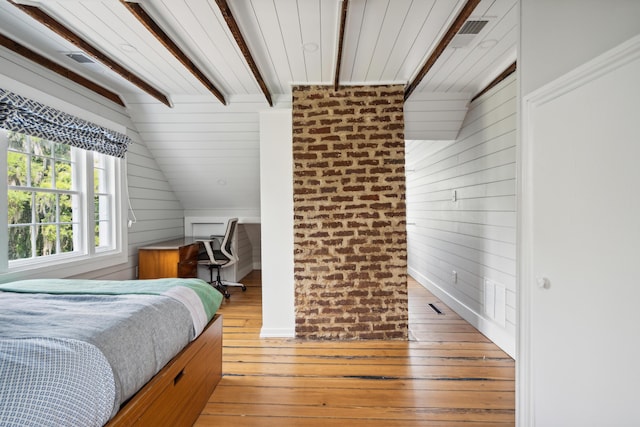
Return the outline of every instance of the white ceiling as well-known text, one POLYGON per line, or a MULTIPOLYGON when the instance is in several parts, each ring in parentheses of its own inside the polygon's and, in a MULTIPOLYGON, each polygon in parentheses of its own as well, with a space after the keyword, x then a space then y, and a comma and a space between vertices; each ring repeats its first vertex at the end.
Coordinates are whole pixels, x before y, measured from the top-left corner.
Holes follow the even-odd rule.
MULTIPOLYGON (((232 208, 259 206, 258 175, 258 111, 270 108, 214 0, 141 0, 140 4, 225 96, 228 105, 224 106, 156 40, 118 0, 60 0, 20 1, 26 4, 38 6, 110 57, 165 94, 171 101, 173 108, 167 107, 101 64, 81 65, 62 54, 80 50, 5 0, 0 0, 0 32, 47 57, 119 94, 124 101, 135 125, 187 210, 212 208, 215 200, 232 208), (205 193, 189 191, 188 185, 206 177, 197 167, 213 165, 206 179, 226 180, 228 185, 219 185, 205 193), (236 183, 238 174, 242 174, 244 183, 236 183)), ((332 84, 334 80, 341 0, 227 0, 269 91, 278 106, 289 103, 292 84, 332 84)), ((342 63, 339 79, 341 85, 390 83, 407 84, 411 82, 464 5, 464 0, 350 0, 346 22, 342 63)), ((489 19, 488 23, 466 48, 447 48, 410 97, 408 102, 426 99, 470 99, 516 59, 517 31, 517 0, 481 0, 469 19, 489 19)), ((434 108, 442 123, 433 122, 434 129, 448 121, 454 136, 462 117, 459 109, 447 113, 447 108, 434 108)), ((429 118, 412 134, 429 136, 429 118)))

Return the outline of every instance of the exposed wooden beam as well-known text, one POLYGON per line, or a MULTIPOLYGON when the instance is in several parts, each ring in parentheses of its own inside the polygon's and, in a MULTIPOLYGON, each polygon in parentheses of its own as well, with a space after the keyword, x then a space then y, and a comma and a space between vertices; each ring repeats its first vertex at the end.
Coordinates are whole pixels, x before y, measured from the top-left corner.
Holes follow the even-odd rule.
POLYGON ((454 37, 479 3, 481 0, 468 0, 458 15, 425 63, 412 82, 407 87, 405 90, 405 101, 409 97, 436 62, 454 37))
POLYGON ((247 44, 243 36, 228 4, 226 0, 215 0, 226 22, 226 23, 241 51, 255 78, 266 98, 270 106, 273 106, 272 97, 260 72, 250 52, 247 44))
POLYGON ((22 56, 27 59, 32 61, 92 91, 97 94, 110 100, 119 105, 126 107, 121 98, 115 93, 66 68, 45 57, 23 45, 1 34, 0 35, 0 45, 22 56))
POLYGON ((471 102, 478 98, 482 95, 487 92, 509 76, 510 75, 515 72, 517 67, 517 63, 513 62, 512 64, 493 80, 483 89, 479 93, 472 97, 471 102))
POLYGON ((150 32, 151 32, 164 47, 173 54, 176 59, 180 62, 223 104, 227 105, 224 96, 205 75, 188 57, 151 17, 146 12, 139 3, 131 2, 124 0, 119 0, 145 27, 150 32))
POLYGON ((19 4, 9 0, 9 2, 62 37, 118 74, 147 93, 166 105, 171 107, 171 104, 166 96, 158 90, 104 54, 82 38, 42 10, 35 6, 19 4))
POLYGON ((334 90, 339 90, 339 80, 343 49, 344 36, 346 24, 346 19, 348 7, 348 0, 342 0, 342 4, 340 16, 337 53, 335 73, 334 74, 334 90))

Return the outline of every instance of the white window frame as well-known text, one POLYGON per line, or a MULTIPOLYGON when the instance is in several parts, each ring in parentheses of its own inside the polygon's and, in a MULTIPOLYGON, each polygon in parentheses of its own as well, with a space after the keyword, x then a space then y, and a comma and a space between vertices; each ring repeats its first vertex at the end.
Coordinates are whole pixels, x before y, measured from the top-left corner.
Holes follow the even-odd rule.
MULTIPOLYGON (((80 223, 82 231, 77 252, 61 254, 45 257, 11 261, 8 260, 8 249, 6 244, 0 245, 0 282, 12 280, 46 277, 62 278, 79 275, 128 262, 128 248, 126 220, 127 213, 124 160, 111 156, 107 160, 113 179, 109 179, 113 196, 114 211, 111 240, 113 244, 111 248, 95 247, 94 232, 95 225, 94 208, 93 170, 93 153, 79 149, 73 150, 86 155, 77 155, 77 173, 83 176, 81 203, 82 207, 80 223)), ((8 242, 7 211, 6 207, 8 191, 6 180, 7 172, 7 139, 4 133, 0 133, 0 173, 3 178, 0 187, 0 196, 5 208, 0 210, 0 242, 8 242)))

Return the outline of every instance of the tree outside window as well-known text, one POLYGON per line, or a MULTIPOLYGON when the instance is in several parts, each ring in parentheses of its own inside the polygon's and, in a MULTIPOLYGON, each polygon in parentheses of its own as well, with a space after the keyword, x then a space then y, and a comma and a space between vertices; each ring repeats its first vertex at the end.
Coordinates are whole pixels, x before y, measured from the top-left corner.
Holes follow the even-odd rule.
POLYGON ((94 242, 94 248, 110 248, 113 225, 111 208, 113 192, 110 182, 107 156, 15 132, 7 132, 8 141, 7 154, 8 216, 8 261, 28 259, 83 251, 83 229, 92 234, 87 241, 94 242), (83 201, 93 200, 93 211, 86 215, 87 221, 93 221, 93 227, 83 227, 83 201), (93 184, 84 185, 84 176, 93 176, 93 184), (88 174, 85 168, 90 169, 88 174))

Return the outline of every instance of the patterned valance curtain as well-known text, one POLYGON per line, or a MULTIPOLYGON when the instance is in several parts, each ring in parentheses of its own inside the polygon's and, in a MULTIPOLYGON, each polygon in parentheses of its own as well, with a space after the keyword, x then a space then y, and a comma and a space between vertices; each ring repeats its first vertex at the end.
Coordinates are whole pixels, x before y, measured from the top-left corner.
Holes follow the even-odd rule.
POLYGON ((130 138, 125 135, 97 125, 44 105, 1 88, 0 89, 0 128, 30 135, 88 150, 121 158, 125 155, 128 146, 131 142, 130 138))

